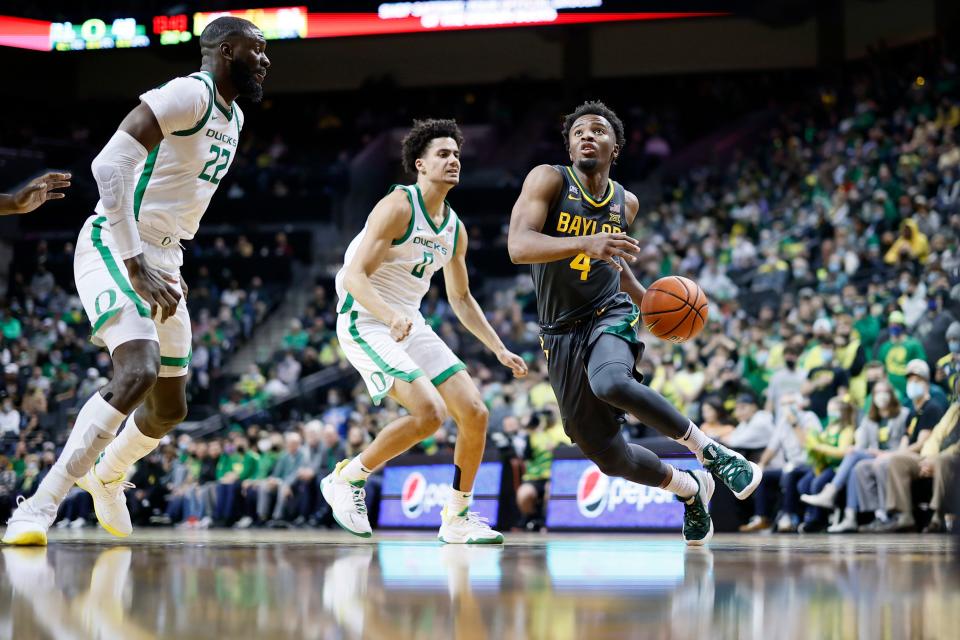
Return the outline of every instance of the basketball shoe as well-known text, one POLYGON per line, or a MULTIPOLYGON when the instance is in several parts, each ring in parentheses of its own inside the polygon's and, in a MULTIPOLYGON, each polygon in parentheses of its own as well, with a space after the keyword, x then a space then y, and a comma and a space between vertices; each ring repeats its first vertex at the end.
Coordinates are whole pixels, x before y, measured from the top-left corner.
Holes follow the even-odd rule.
POLYGON ((38 504, 35 498, 26 499, 19 495, 17 502, 17 507, 7 522, 7 529, 2 540, 4 544, 27 546, 36 545, 43 546, 47 544, 47 533, 57 516, 58 506, 52 503, 48 504, 38 504))
POLYGON ((372 531, 369 521, 365 501, 364 479, 351 482, 341 476, 342 469, 348 464, 349 460, 344 460, 337 464, 334 470, 321 481, 321 491, 324 498, 331 508, 334 519, 343 528, 354 535, 365 538, 371 537, 372 531))
POLYGON ((132 532, 132 524, 126 501, 124 490, 136 486, 122 478, 105 483, 98 477, 94 466, 81 478, 77 480, 76 485, 89 493, 93 499, 95 514, 102 527, 114 536, 121 537, 129 536, 132 532))
POLYGON ((706 446, 698 457, 704 468, 711 472, 732 491, 739 500, 744 500, 754 492, 762 478, 762 472, 758 465, 747 460, 741 455, 721 445, 715 443, 711 443, 706 446))
POLYGON ((441 525, 438 536, 438 541, 449 544, 502 544, 504 539, 502 534, 492 529, 485 518, 474 512, 470 512, 468 507, 456 515, 449 511, 445 506, 441 513, 441 525))
POLYGON ((691 471, 685 471, 692 476, 698 485, 698 490, 696 494, 686 500, 678 496, 677 497, 684 505, 684 513, 682 533, 687 544, 691 546, 702 546, 711 539, 713 534, 713 527, 708 505, 714 491, 715 483, 710 474, 699 470, 691 471))

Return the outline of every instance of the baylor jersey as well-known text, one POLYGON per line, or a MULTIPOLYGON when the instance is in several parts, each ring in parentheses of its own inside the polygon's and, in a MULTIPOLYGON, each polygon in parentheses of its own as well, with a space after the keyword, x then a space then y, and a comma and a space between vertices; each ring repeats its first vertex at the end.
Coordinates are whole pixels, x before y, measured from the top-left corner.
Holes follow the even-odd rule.
MULTIPOLYGON (((399 189, 404 191, 413 210, 405 235, 393 242, 384 261, 370 277, 371 283, 387 304, 414 314, 418 314, 422 299, 429 289, 431 278, 453 258, 457 248, 460 226, 458 216, 445 201, 445 218, 438 227, 427 213, 419 187, 415 185, 406 186, 394 185, 391 190, 399 189)), ((338 272, 335 281, 340 313, 347 309, 366 311, 345 289, 344 282, 346 267, 353 259, 366 232, 366 226, 349 245, 344 258, 344 267, 338 272)))
MULTIPOLYGON (((532 274, 535 285, 540 325, 550 326, 587 317, 620 291, 620 273, 605 260, 593 260, 583 253, 572 258, 532 265, 532 274)), ((600 200, 595 200, 581 184, 571 167, 554 166, 563 175, 564 185, 557 202, 551 207, 541 233, 555 237, 582 236, 600 233, 626 232, 625 190, 619 183, 609 180, 606 192, 600 200)))

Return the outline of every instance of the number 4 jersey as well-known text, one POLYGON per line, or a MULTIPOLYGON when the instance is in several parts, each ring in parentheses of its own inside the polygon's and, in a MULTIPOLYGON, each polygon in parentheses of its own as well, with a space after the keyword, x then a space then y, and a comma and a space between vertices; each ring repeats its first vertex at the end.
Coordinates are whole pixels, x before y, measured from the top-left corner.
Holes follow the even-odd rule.
MULTIPOLYGON (((421 192, 417 185, 394 185, 390 190, 403 189, 411 206, 412 214, 406 231, 402 237, 394 241, 383 262, 370 277, 371 284, 388 305, 408 312, 413 318, 418 315, 422 299, 429 289, 431 277, 449 262, 457 250, 460 228, 459 218, 448 203, 444 203, 445 217, 438 227, 427 213, 421 192)), ((366 232, 365 228, 352 240, 345 254, 344 265, 336 276, 336 289, 339 301, 338 309, 342 314, 345 309, 365 311, 346 290, 344 283, 346 266, 353 260, 366 232)))
MULTIPOLYGON (((150 152, 144 164, 136 173, 133 206, 141 237, 152 244, 165 246, 193 238, 212 197, 235 157, 243 122, 243 114, 236 103, 227 105, 216 89, 212 75, 207 72, 198 72, 185 77, 179 77, 139 96, 156 117, 164 136, 159 145, 150 152)), ((98 203, 96 212, 103 215, 102 204, 98 203)))
MULTIPOLYGON (((593 260, 583 253, 572 258, 532 265, 532 274, 535 285, 540 325, 549 327, 584 318, 598 310, 620 290, 620 274, 605 260, 593 260)), ((556 237, 583 236, 596 234, 625 232, 627 228, 624 187, 609 179, 605 194, 596 201, 581 184, 571 167, 555 166, 563 177, 563 187, 548 213, 542 229, 543 234, 556 237)))

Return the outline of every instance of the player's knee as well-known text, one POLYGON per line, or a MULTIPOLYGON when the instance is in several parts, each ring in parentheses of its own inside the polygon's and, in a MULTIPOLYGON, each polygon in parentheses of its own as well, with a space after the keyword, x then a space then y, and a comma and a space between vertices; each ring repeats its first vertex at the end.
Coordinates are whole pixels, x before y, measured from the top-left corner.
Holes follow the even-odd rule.
POLYGON ((181 399, 178 401, 166 401, 162 403, 154 403, 154 405, 149 411, 151 421, 163 426, 169 429, 181 423, 186 418, 188 410, 185 399, 181 399))
POLYGON ((150 362, 138 362, 116 368, 113 383, 117 391, 133 398, 141 399, 153 389, 158 379, 159 363, 155 366, 150 362))
POLYGON ((417 421, 416 427, 417 435, 423 438, 433 435, 440 427, 447 416, 446 410, 442 402, 438 400, 431 400, 416 408, 412 415, 417 421))
POLYGON ((635 383, 628 373, 616 366, 607 366, 590 379, 591 389, 596 397, 609 404, 616 406, 621 406, 624 400, 628 398, 635 383))
POLYGON ((489 418, 489 412, 485 404, 478 397, 469 403, 462 411, 462 421, 467 428, 485 431, 487 427, 489 418))

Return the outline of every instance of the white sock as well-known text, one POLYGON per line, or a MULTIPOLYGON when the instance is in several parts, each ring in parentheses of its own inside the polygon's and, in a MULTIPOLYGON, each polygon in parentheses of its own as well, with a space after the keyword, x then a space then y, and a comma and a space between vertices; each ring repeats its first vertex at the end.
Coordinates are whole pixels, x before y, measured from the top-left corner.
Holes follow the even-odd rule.
POLYGON ((703 449, 710 444, 715 444, 714 440, 707 436, 691 421, 687 431, 683 437, 675 440, 686 447, 699 458, 701 458, 703 449))
POLYGON ((349 482, 367 481, 366 480, 373 471, 363 466, 359 455, 354 458, 344 467, 340 473, 341 477, 349 482))
POLYGON ((693 476, 670 465, 666 465, 670 468, 672 475, 670 481, 662 488, 686 500, 697 494, 699 488, 697 483, 693 476))
POLYGON ((454 490, 452 490, 446 506, 448 513, 459 515, 469 508, 472 498, 472 492, 465 492, 454 490))
POLYGON ((114 437, 126 416, 113 407, 97 392, 92 395, 80 410, 70 435, 58 460, 38 487, 35 498, 38 503, 51 503, 59 505, 77 480, 86 474, 93 466, 97 458, 114 437))
POLYGON ((159 446, 160 440, 144 435, 135 423, 135 413, 128 418, 126 425, 116 438, 106 449, 103 457, 95 468, 96 475, 102 482, 111 482, 125 477, 127 472, 131 466, 154 450, 159 446))

